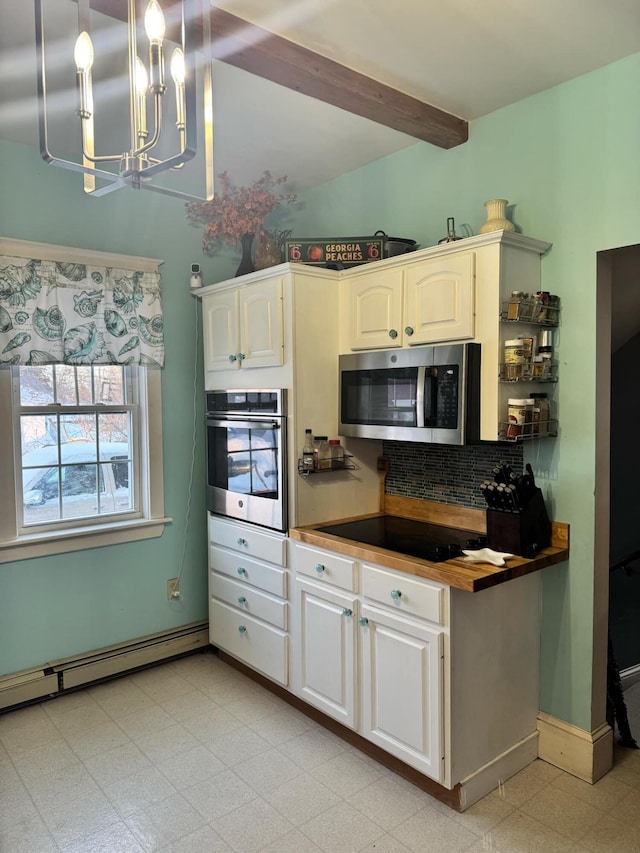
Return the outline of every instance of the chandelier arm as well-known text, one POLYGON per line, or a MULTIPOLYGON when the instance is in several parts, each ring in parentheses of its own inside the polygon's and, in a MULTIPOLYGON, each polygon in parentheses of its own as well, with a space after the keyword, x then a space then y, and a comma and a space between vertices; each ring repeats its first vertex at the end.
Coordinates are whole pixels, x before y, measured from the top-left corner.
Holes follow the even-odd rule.
POLYGON ((143 145, 132 151, 132 156, 137 156, 149 150, 155 146, 159 140, 160 136, 160 131, 162 120, 162 93, 156 93, 154 96, 154 132, 152 137, 143 145))

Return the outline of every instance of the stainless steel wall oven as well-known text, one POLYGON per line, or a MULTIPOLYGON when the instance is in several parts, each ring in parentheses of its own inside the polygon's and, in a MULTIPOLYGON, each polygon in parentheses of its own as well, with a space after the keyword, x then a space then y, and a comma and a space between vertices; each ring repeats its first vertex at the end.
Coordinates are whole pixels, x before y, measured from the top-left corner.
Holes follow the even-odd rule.
POLYGON ((211 513, 244 521, 280 531, 287 531, 286 410, 286 390, 225 390, 206 392, 206 440, 207 508, 211 513))

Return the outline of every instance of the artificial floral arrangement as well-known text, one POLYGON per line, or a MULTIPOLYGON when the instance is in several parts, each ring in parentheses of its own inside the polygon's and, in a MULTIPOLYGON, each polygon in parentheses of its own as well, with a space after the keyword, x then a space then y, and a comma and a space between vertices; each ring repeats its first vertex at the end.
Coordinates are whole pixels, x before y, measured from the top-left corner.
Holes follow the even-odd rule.
POLYGON ((214 255, 222 242, 238 247, 244 234, 255 234, 263 230, 265 218, 282 204, 292 204, 298 199, 295 194, 280 192, 276 189, 287 181, 287 175, 275 179, 268 170, 248 187, 237 187, 232 184, 229 174, 225 171, 218 174, 219 187, 213 200, 208 202, 191 202, 186 204, 186 213, 188 221, 194 224, 204 223, 203 240, 203 253, 210 255, 214 255))

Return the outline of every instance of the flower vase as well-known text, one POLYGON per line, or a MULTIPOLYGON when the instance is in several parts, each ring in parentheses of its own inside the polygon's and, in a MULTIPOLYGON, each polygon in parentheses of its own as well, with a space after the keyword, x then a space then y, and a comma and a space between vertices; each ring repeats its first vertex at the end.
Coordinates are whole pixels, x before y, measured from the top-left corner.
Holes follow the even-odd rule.
POLYGON ((479 233, 485 233, 502 230, 515 232, 515 225, 507 219, 505 214, 508 201, 505 199, 495 199, 484 202, 487 213, 487 221, 479 228, 479 233))
POLYGON ((252 258, 252 248, 254 237, 254 233, 246 232, 240 239, 242 253, 240 263, 236 271, 236 276, 239 276, 256 271, 254 265, 252 258))
POLYGON ((282 262, 281 253, 279 246, 274 235, 263 229, 259 229, 257 236, 256 247, 254 263, 256 270, 259 270, 278 265, 282 262))

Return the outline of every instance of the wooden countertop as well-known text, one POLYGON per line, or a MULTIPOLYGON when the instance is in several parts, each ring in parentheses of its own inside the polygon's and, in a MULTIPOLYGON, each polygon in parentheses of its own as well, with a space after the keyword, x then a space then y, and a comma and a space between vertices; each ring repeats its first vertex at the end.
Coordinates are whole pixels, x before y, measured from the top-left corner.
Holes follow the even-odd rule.
MULTIPOLYGON (((317 528, 358 518, 368 518, 372 514, 344 519, 338 519, 291 529, 289 533, 290 537, 306 544, 334 551, 361 560, 372 562, 469 592, 476 592, 565 561, 569 556, 569 525, 558 522, 552 522, 552 542, 550 547, 543 549, 534 560, 517 556, 508 559, 505 566, 498 567, 488 563, 470 563, 458 558, 436 563, 366 544, 358 544, 351 540, 321 532, 317 528)), ((482 510, 385 495, 384 512, 372 515, 389 514, 467 530, 473 535, 486 533, 486 513, 482 510)))

